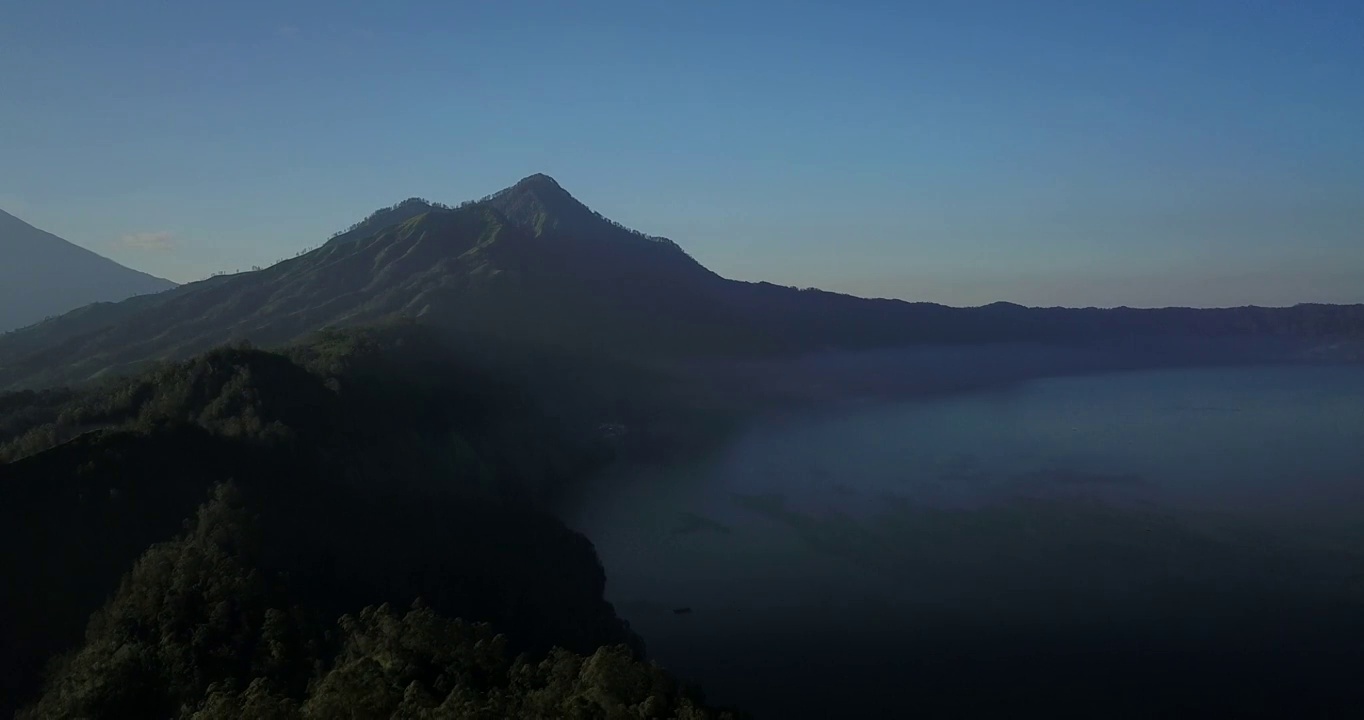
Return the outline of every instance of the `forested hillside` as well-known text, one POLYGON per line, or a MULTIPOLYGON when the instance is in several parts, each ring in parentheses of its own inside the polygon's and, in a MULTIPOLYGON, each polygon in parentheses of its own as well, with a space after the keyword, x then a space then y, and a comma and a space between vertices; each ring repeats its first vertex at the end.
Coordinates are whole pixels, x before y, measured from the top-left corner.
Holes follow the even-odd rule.
MULTIPOLYGON (((552 417, 530 393, 525 364, 503 371, 476 356, 459 356, 418 328, 328 333, 279 354, 237 345, 84 388, 0 395, 0 565, 15 592, 3 594, 0 653, 7 711, 36 697, 43 658, 78 647, 89 616, 103 604, 128 569, 138 564, 106 611, 92 622, 86 647, 56 675, 37 717, 121 717, 132 706, 181 716, 226 717, 250 702, 324 718, 328 704, 363 695, 383 707, 416 678, 426 678, 430 717, 489 717, 465 713, 470 692, 495 715, 511 707, 553 718, 572 696, 617 697, 628 706, 645 701, 662 676, 629 662, 643 646, 602 598, 605 577, 589 542, 540 509, 549 497, 616 451, 589 421, 597 407, 571 416, 566 395, 552 417), (483 632, 441 618, 485 622, 506 637, 505 650, 481 647, 468 657, 429 645, 412 649, 431 672, 388 668, 380 685, 351 686, 385 643, 402 643, 389 610, 369 610, 339 635, 318 629, 370 606, 406 607, 420 598, 428 609, 406 617, 442 637, 483 632), (286 664, 259 669, 258 645, 280 639, 261 635, 268 626, 299 640, 286 664), (588 668, 620 666, 630 681, 613 691, 595 689, 590 671, 571 677, 581 661, 588 668), (236 489, 231 504, 220 493, 190 533, 169 545, 147 548, 173 538, 209 494, 225 483, 236 489), (438 678, 464 676, 466 663, 493 663, 473 685, 438 678), (190 626, 227 633, 227 644, 196 637, 190 626), (551 647, 586 656, 616 645, 588 662, 560 653, 539 664, 551 647), (223 514, 250 519, 249 529, 210 520, 223 514), (254 538, 251 553, 235 539, 240 531, 254 538), (127 690, 127 695, 101 695, 100 687, 127 690), (128 656, 142 642, 146 655, 128 656)), ((688 706, 672 690, 663 691, 642 717, 665 717, 688 706)))
MULTIPOLYGON (((624 643, 576 653, 561 648, 516 656, 508 639, 488 625, 443 617, 420 599, 401 612, 384 603, 334 618, 319 596, 299 587, 298 576, 276 569, 267 557, 269 538, 260 532, 253 509, 234 484, 217 485, 182 536, 149 549, 124 578, 113 598, 91 618, 84 646, 55 662, 43 696, 19 718, 70 718, 186 717, 198 720, 320 718, 677 718, 685 720, 734 716, 705 709, 695 691, 681 686, 657 667, 640 661, 637 651, 624 643)), ((447 550, 468 553, 476 548, 456 546, 447 550)))

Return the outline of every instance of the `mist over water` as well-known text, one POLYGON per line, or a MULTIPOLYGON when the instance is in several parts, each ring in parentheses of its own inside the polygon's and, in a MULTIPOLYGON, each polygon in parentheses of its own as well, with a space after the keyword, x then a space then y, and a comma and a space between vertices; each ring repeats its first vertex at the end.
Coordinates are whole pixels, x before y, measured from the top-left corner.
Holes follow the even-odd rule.
POLYGON ((1342 702, 1364 657, 1364 522, 1364 367, 1299 366, 1169 370, 1045 379, 942 397, 862 404, 762 420, 713 453, 672 467, 618 468, 597 481, 573 521, 595 544, 607 571, 609 599, 647 642, 654 660, 703 685, 712 700, 740 705, 764 717, 835 717, 853 713, 991 713, 1014 709, 1141 714, 1156 708, 1231 709, 1250 714, 1342 702))

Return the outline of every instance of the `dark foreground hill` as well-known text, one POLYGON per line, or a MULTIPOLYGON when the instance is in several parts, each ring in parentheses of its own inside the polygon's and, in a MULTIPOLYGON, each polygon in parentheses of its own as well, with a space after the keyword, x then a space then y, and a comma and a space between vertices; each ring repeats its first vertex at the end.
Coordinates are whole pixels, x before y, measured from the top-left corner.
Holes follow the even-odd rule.
POLYGON ((639 360, 785 356, 818 350, 886 348, 935 343, 1036 342, 1058 344, 1125 343, 1149 349, 1183 338, 1254 338, 1273 341, 1273 359, 1339 353, 1364 339, 1364 306, 1309 306, 1213 310, 1035 309, 1001 303, 974 309, 866 298, 729 280, 704 268, 671 241, 628 230, 585 207, 549 177, 537 174, 485 199, 454 208, 413 199, 375 213, 316 250, 259 271, 220 277, 120 303, 92 305, 0 339, 0 387, 35 387, 133 371, 152 359, 183 358, 225 342, 247 339, 267 347, 295 341, 320 328, 407 319, 446 329, 567 351, 639 360))
POLYGON ((338 708, 353 708, 354 717, 530 717, 709 717, 693 694, 638 660, 643 646, 602 598, 605 577, 590 543, 535 506, 533 499, 600 462, 604 450, 593 437, 540 412, 517 377, 439 353, 415 330, 406 334, 328 333, 283 355, 242 347, 223 348, 134 377, 85 388, 0 395, 0 569, 10 590, 0 595, 1 714, 42 697, 33 717, 337 717, 338 708), (76 653, 53 665, 42 694, 43 661, 68 650, 76 653), (188 530, 181 524, 210 498, 188 530))
POLYGON ((488 625, 443 617, 418 598, 410 610, 396 611, 386 603, 335 618, 316 593, 300 592, 297 580, 265 559, 270 538, 259 531, 251 507, 233 484, 219 485, 182 536, 149 549, 125 576, 113 598, 92 617, 83 646, 54 663, 43 696, 19 718, 71 718, 185 717, 199 720, 249 718, 289 719, 374 718, 674 718, 696 720, 734 716, 705 708, 695 692, 683 687, 656 666, 642 662, 627 644, 604 646, 582 655, 557 647, 547 653, 513 655, 511 642, 488 625))
POLYGON ((51 234, 38 229, 0 210, 0 333, 41 321, 50 316, 57 316, 93 302, 117 302, 133 296, 160 292, 175 287, 174 283, 130 269, 51 234))

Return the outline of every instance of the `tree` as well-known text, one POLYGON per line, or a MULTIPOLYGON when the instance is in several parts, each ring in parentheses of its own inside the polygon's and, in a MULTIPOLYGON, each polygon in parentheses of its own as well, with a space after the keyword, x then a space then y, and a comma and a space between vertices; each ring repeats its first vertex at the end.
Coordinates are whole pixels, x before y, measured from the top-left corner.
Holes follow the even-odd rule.
POLYGON ((341 617, 330 633, 315 612, 295 605, 285 580, 267 576, 256 567, 262 548, 254 519, 234 482, 218 485, 179 539, 153 546, 136 564, 107 606, 91 619, 85 645, 55 667, 44 695, 19 718, 70 718, 176 717, 209 720, 246 717, 285 720, 444 718, 669 718, 694 719, 735 717, 706 708, 699 697, 624 646, 604 647, 585 658, 557 648, 541 659, 509 656, 507 639, 487 625, 444 618, 419 601, 401 615, 386 604, 341 617))

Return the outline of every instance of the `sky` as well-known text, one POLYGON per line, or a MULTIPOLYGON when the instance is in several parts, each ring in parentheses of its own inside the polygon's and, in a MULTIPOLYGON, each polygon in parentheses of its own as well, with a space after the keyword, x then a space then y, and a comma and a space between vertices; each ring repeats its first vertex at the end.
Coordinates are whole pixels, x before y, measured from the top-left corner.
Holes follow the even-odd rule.
POLYGON ((532 173, 546 172, 591 208, 631 227, 669 238, 726 277, 968 306, 1006 300, 1032 305, 1133 306, 1364 302, 1364 2, 1298 0, 832 2, 715 0, 473 0, 177 3, 164 0, 0 0, 0 209, 132 267, 182 282, 291 257, 378 208, 414 195, 453 204, 488 194, 532 173))

